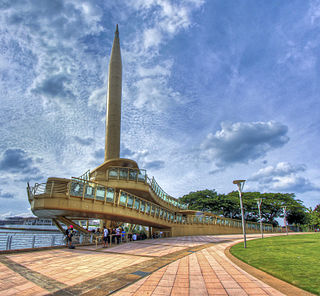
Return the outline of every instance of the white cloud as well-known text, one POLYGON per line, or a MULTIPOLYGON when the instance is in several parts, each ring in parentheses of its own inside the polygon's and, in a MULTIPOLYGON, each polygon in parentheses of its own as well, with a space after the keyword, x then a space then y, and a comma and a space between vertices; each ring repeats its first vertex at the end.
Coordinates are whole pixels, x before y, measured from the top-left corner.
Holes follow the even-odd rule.
POLYGON ((151 47, 157 47, 161 44, 162 40, 162 33, 156 28, 149 28, 151 29, 146 29, 143 34, 145 35, 143 36, 144 42, 144 47, 145 49, 149 49, 151 47))
POLYGON ((180 94, 169 87, 165 78, 163 77, 158 77, 158 79, 149 78, 145 78, 138 81, 134 85, 137 90, 137 94, 136 99, 133 104, 138 108, 144 107, 149 110, 160 112, 164 111, 167 107, 169 102, 173 103, 179 101, 180 94))
POLYGON ((281 162, 273 166, 268 166, 259 170, 259 171, 253 174, 249 181, 258 182, 260 188, 264 188, 264 190, 292 192, 304 193, 310 191, 320 191, 320 187, 313 184, 305 177, 299 176, 299 173, 306 171, 306 166, 301 164, 299 165, 293 165, 289 163, 285 162, 281 162))
POLYGON ((139 164, 140 168, 155 170, 156 170, 160 169, 164 167, 165 163, 163 160, 154 160, 152 156, 149 151, 145 150, 142 150, 134 152, 127 148, 122 149, 123 156, 134 160, 139 164))
POLYGON ((88 106, 94 106, 94 104, 99 111, 103 111, 106 107, 107 89, 106 85, 102 87, 93 91, 90 96, 88 102, 88 106))
POLYGON ((179 103, 184 102, 178 93, 171 88, 170 84, 172 61, 168 60, 159 65, 157 57, 161 54, 161 50, 164 45, 182 31, 193 25, 191 14, 200 7, 205 1, 181 1, 153 0, 151 1, 130 1, 126 4, 136 13, 140 14, 143 19, 149 19, 143 23, 142 31, 137 33, 133 42, 127 45, 123 52, 127 62, 140 65, 138 69, 134 66, 130 67, 132 70, 128 79, 128 96, 134 102, 134 106, 139 109, 146 108, 150 111, 161 112, 168 106, 168 103, 179 103), (151 79, 145 78, 156 75, 157 79, 151 79), (152 15, 152 17, 146 17, 152 15))
POLYGON ((138 66, 137 70, 137 74, 141 77, 146 77, 165 76, 170 76, 171 72, 171 70, 172 62, 168 61, 167 61, 163 64, 165 65, 155 65, 157 66, 147 68, 147 67, 138 66))
POLYGON ((286 176, 291 174, 295 174, 299 172, 302 172, 306 170, 306 166, 304 165, 291 165, 290 163, 284 162, 280 162, 275 166, 268 166, 264 168, 261 169, 250 178, 252 180, 259 180, 269 178, 274 176, 275 175, 280 177, 282 176, 286 176))
POLYGON ((222 122, 221 129, 214 134, 210 133, 201 145, 202 155, 207 158, 214 161, 218 167, 222 167, 236 163, 248 163, 248 162, 259 158, 265 156, 267 152, 273 149, 281 147, 289 141, 287 134, 288 129, 285 125, 271 121, 267 122, 257 122, 245 123, 241 122, 235 123, 222 122))
POLYGON ((14 57, 7 56, 11 64, 17 56, 21 57, 22 63, 33 60, 33 80, 29 83, 28 87, 32 94, 39 94, 44 100, 51 99, 55 99, 62 104, 68 99, 72 99, 78 95, 78 85, 76 77, 81 75, 81 71, 85 70, 86 65, 83 61, 83 47, 78 45, 80 39, 86 36, 98 34, 105 29, 99 24, 102 15, 100 10, 96 8, 89 2, 68 1, 56 0, 45 0, 39 1, 8 2, 8 6, 2 9, 1 22, 6 33, 8 43, 16 42, 14 57))
POLYGON ((314 1, 311 1, 310 4, 309 10, 308 17, 313 25, 317 25, 320 18, 320 1, 318 0, 314 1))

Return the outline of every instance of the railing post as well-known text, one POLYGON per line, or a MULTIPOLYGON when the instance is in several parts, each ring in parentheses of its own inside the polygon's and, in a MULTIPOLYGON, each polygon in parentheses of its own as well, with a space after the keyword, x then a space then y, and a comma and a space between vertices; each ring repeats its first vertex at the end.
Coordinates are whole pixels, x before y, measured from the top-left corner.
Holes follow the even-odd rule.
POLYGON ((120 202, 120 197, 121 191, 117 192, 119 193, 114 192, 117 194, 115 196, 117 199, 116 203, 118 207, 120 202))

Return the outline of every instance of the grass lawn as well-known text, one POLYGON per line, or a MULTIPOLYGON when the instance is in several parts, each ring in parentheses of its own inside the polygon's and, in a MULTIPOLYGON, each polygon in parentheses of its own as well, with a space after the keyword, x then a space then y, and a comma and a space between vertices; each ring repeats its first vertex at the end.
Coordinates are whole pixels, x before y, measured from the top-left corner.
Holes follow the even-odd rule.
POLYGON ((247 241, 247 247, 245 250, 242 242, 229 249, 232 255, 245 262, 276 277, 317 295, 320 295, 320 233, 314 233, 316 234, 295 235, 272 237, 261 239, 247 241))

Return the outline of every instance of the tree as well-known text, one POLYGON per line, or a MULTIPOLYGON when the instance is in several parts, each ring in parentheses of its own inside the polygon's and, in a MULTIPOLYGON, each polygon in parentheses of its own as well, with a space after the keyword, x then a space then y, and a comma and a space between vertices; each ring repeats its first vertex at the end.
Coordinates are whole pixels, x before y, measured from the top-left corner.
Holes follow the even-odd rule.
POLYGON ((181 201, 185 203, 189 204, 189 209, 203 211, 211 211, 211 210, 214 206, 216 202, 218 194, 215 190, 210 190, 206 189, 201 191, 191 192, 181 198, 181 201))
POLYGON ((308 225, 313 228, 320 228, 320 204, 318 204, 313 211, 311 207, 308 211, 308 225))
MULTIPOLYGON (((307 220, 307 216, 306 209, 303 205, 301 200, 296 200, 294 194, 290 193, 265 193, 261 194, 260 192, 246 192, 242 194, 245 217, 246 220, 255 222, 259 221, 259 216, 257 202, 257 198, 262 198, 261 210, 262 220, 263 223, 270 223, 277 227, 278 223, 275 218, 283 217, 283 211, 282 206, 287 206, 287 221, 291 224, 304 224, 307 220)), ((181 198, 182 201, 189 204, 189 209, 211 212, 228 218, 241 219, 239 196, 238 191, 233 191, 227 194, 219 194, 214 190, 205 190, 191 192, 181 198)))

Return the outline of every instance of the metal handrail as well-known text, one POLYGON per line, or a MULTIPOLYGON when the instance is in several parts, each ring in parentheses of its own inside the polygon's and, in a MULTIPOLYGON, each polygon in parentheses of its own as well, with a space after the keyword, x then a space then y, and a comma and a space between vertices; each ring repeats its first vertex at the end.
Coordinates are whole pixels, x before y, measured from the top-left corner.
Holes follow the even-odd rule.
MULTIPOLYGON (((139 201, 139 209, 135 209, 141 213, 156 218, 164 220, 168 223, 177 223, 186 224, 190 223, 195 224, 214 224, 240 228, 242 226, 241 221, 218 216, 208 213, 206 214, 202 212, 200 215, 189 215, 186 217, 181 214, 174 214, 174 212, 162 207, 142 198, 121 190, 119 198, 119 203, 122 192, 127 195, 125 203, 121 202, 120 205, 132 210, 134 208, 134 204, 128 206, 128 196, 131 196, 135 200, 139 201), (141 209, 141 202, 144 202, 144 210, 141 209), (147 206, 150 205, 150 211, 147 211, 147 206), (152 212, 152 208, 154 208, 154 212, 152 212)), ((90 199, 101 202, 110 203, 115 207, 115 196, 113 195, 108 201, 107 196, 107 192, 114 193, 114 188, 108 187, 89 181, 85 181, 77 179, 73 179, 64 184, 54 183, 54 180, 50 182, 35 185, 35 187, 31 188, 31 191, 35 193, 34 197, 51 197, 53 193, 60 193, 71 196, 76 196, 85 199, 90 199), (78 195, 73 195, 73 192, 67 192, 70 188, 70 184, 84 184, 78 195), (104 190, 104 194, 103 199, 97 198, 96 191, 98 190, 104 190), (86 194, 86 188, 87 184, 93 190, 90 195, 86 194)), ((246 229, 259 229, 259 222, 250 222, 246 221, 246 229)), ((273 229, 272 225, 263 223, 264 231, 272 231, 273 229)))

